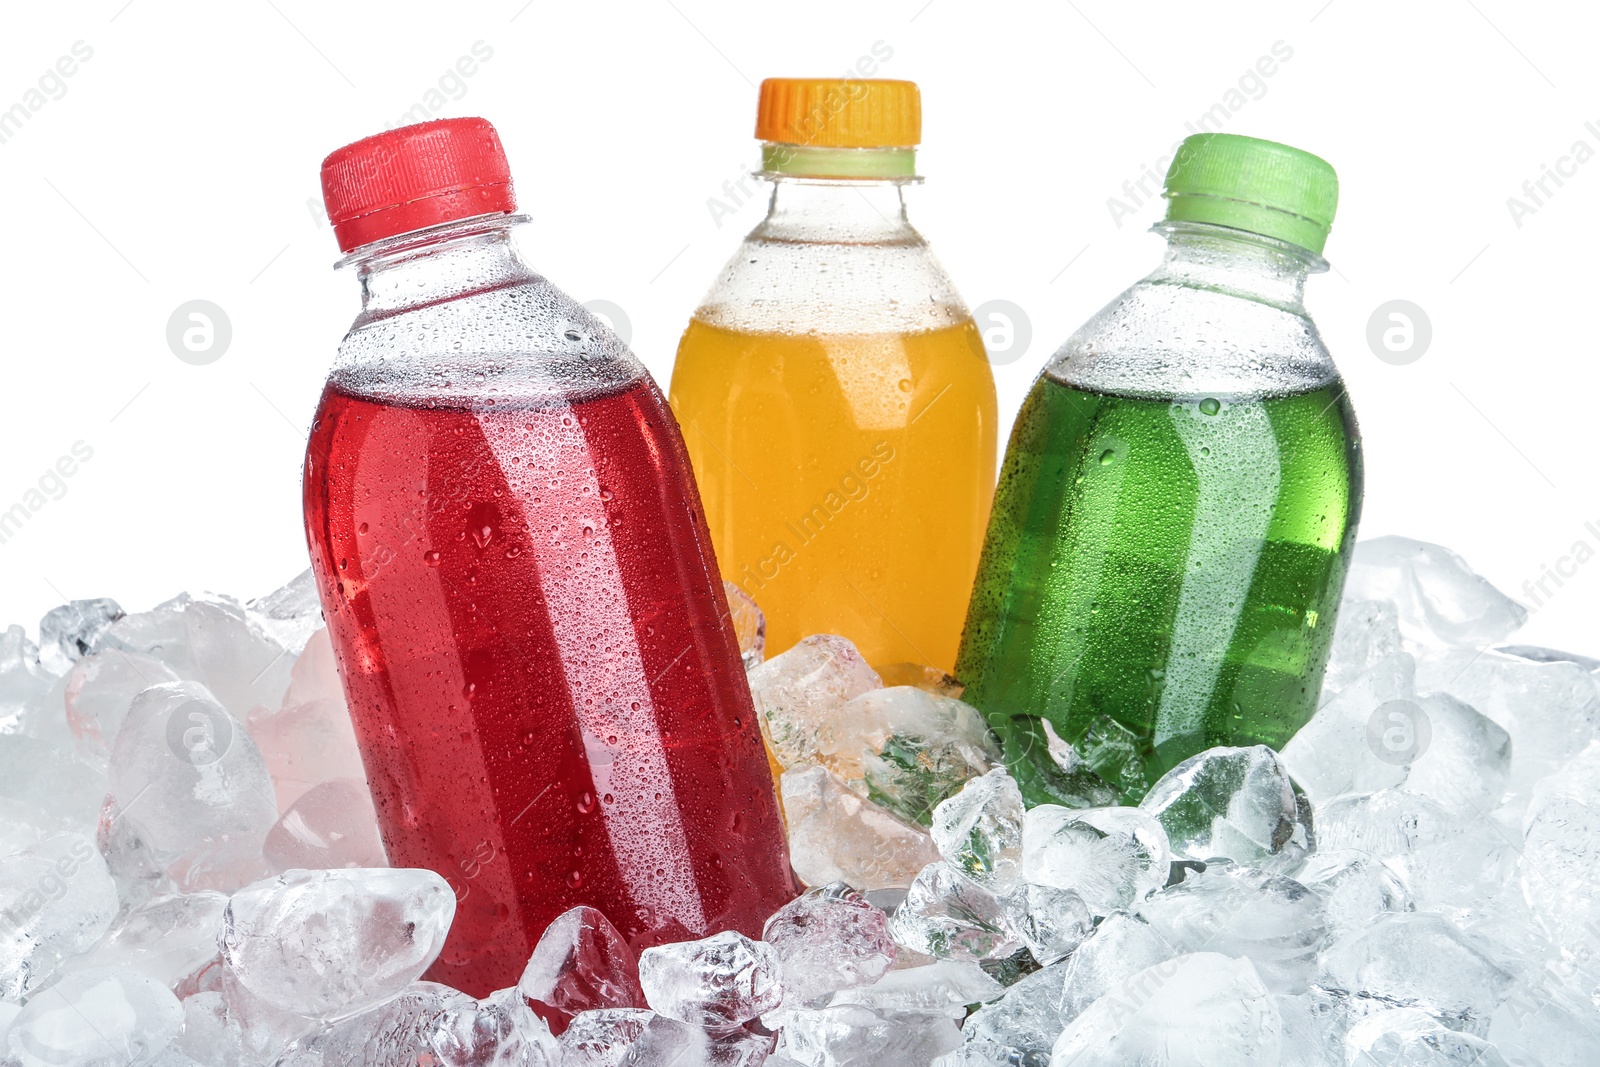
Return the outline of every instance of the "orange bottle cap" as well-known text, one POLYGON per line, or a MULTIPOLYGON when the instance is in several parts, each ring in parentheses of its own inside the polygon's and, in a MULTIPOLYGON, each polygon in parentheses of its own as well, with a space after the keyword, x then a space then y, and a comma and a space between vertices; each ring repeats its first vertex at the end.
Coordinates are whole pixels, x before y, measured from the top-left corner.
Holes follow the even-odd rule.
POLYGON ((760 85, 756 137, 765 142, 806 146, 844 148, 912 147, 921 143, 921 93, 915 82, 889 79, 791 78, 768 78, 760 85))

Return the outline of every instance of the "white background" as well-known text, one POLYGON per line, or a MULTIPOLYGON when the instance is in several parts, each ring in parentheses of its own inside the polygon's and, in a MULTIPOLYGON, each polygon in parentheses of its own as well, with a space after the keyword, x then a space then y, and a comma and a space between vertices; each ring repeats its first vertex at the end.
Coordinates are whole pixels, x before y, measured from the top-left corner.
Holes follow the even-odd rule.
POLYGON ((767 75, 840 75, 880 41, 893 52, 879 73, 922 83, 926 131, 912 213, 972 305, 1009 299, 1031 318, 1032 347, 996 372, 1006 424, 1044 359, 1079 323, 1158 261, 1154 202, 1116 225, 1107 203, 1219 102, 1227 130, 1285 141, 1326 156, 1342 177, 1341 208, 1327 252, 1337 271, 1312 280, 1308 301, 1349 382, 1366 439, 1365 536, 1396 531, 1447 544, 1535 611, 1528 640, 1600 653, 1597 453, 1593 238, 1600 159, 1581 165, 1517 224, 1506 201, 1582 142, 1600 152, 1599 17, 1588 6, 1479 1, 1280 0, 1222 5, 930 0, 820 0, 783 6, 738 0, 337 4, 307 0, 8 4, 0 49, 0 107, 44 101, 0 147, 5 368, 0 436, 0 506, 46 501, 0 548, 0 618, 29 623, 64 598, 110 595, 137 610, 186 587, 259 595, 305 567, 298 479, 304 437, 332 351, 357 307, 354 279, 330 272, 336 245, 316 213, 319 161, 330 149, 398 122, 481 40, 493 56, 434 98, 430 116, 483 114, 499 125, 532 226, 525 247, 533 264, 580 300, 609 299, 627 310, 634 348, 664 385, 685 318, 762 206, 751 200, 718 227, 707 202, 755 164, 754 85, 767 75), (166 322, 177 305, 198 297, 225 308, 234 336, 224 356, 206 367, 181 363, 166 344, 166 322), (1368 317, 1392 298, 1416 302, 1432 321, 1432 344, 1414 364, 1380 361, 1366 342, 1368 317), (26 495, 79 440, 94 450, 55 498, 26 495), (80 40, 93 56, 38 98, 26 94, 80 40), (1239 82, 1279 41, 1293 53, 1268 79, 1239 82), (1575 575, 1542 594, 1523 585, 1558 564, 1575 575))

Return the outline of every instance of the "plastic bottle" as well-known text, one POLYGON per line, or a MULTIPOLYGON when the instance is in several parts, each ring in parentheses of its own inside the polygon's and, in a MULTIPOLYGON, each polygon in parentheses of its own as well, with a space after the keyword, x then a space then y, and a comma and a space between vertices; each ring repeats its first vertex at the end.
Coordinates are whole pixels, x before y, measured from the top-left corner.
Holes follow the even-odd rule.
POLYGON ((668 407, 642 365, 605 326, 523 263, 512 238, 518 222, 509 170, 494 128, 482 119, 452 119, 405 127, 336 150, 323 164, 324 195, 347 266, 361 282, 363 303, 327 383, 308 446, 304 484, 307 534, 317 580, 391 864, 435 869, 455 887, 459 905, 448 943, 427 976, 478 996, 515 983, 545 925, 577 903, 599 907, 636 947, 733 928, 757 936, 766 917, 793 894, 777 803, 687 457, 668 407))
POLYGON ((1340 377, 1301 301, 1306 275, 1327 268, 1321 255, 1337 202, 1337 176, 1322 159, 1286 146, 1234 135, 1202 134, 1185 140, 1166 178, 1166 262, 1092 318, 1050 360, 1023 405, 1008 447, 957 667, 967 699, 987 713, 1031 804, 1057 799, 1062 780, 1045 724, 1132 802, 1174 764, 1210 746, 1264 743, 1279 748, 1314 712, 1362 497, 1359 433, 1340 377))
POLYGON ((915 177, 915 147, 920 141, 920 95, 915 83, 886 80, 769 79, 762 84, 756 135, 763 143, 763 176, 774 184, 768 214, 743 242, 694 314, 679 346, 670 392, 697 474, 724 577, 742 587, 767 613, 769 652, 780 653, 803 636, 824 631, 848 636, 875 667, 915 663, 951 669, 992 493, 996 454, 996 404, 992 374, 972 317, 922 236, 908 223, 902 193, 915 177))

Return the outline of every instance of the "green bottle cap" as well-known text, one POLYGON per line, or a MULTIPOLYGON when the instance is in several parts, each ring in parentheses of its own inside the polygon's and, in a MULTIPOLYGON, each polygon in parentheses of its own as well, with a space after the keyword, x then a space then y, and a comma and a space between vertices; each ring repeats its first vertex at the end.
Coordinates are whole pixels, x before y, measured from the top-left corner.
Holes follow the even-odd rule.
POLYGON ((1220 133, 1204 133, 1187 137, 1180 146, 1166 176, 1164 195, 1168 200, 1167 220, 1202 222, 1234 228, 1292 243, 1321 255, 1337 208, 1338 178, 1332 166, 1319 157, 1286 145, 1249 137, 1220 133))

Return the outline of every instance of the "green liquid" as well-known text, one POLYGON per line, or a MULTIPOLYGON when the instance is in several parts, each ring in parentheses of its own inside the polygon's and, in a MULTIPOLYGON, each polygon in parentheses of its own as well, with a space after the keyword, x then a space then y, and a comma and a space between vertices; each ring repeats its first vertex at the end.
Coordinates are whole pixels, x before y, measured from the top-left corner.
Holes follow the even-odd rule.
POLYGON ((1030 805, 1082 795, 1049 757, 1042 718, 1129 802, 1137 801, 1162 774, 1190 756, 1212 746, 1266 744, 1279 749, 1314 712, 1361 501, 1359 431, 1340 382, 1302 394, 1257 398, 1150 399, 1098 394, 1041 376, 1022 407, 1008 446, 956 670, 967 686, 964 698, 986 714, 1030 805))

